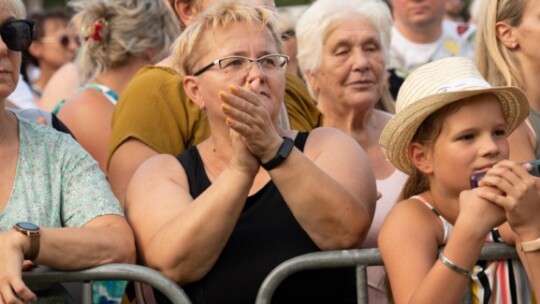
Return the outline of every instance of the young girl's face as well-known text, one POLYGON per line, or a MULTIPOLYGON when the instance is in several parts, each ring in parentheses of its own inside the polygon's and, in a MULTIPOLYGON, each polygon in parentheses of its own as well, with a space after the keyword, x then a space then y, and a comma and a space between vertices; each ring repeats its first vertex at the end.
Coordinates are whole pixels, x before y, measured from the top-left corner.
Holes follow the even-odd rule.
POLYGON ((466 103, 455 112, 447 116, 444 122, 439 136, 434 143, 431 157, 434 181, 451 191, 458 193, 466 189, 470 189, 470 176, 474 173, 487 170, 499 161, 508 158, 509 150, 506 131, 507 125, 503 116, 501 108, 497 98, 492 95, 481 95, 466 103))

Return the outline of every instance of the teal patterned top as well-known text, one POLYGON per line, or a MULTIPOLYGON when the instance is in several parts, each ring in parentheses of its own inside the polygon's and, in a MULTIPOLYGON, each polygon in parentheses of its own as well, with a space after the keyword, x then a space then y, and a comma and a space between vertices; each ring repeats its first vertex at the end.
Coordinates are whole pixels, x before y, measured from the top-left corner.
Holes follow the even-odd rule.
POLYGON ((11 229, 14 224, 21 221, 26 221, 34 223, 42 227, 81 227, 91 220, 99 216, 112 214, 124 216, 122 210, 98 164, 73 138, 66 134, 58 132, 51 128, 18 117, 20 147, 15 179, 11 195, 4 210, 0 214, 0 233, 11 229))

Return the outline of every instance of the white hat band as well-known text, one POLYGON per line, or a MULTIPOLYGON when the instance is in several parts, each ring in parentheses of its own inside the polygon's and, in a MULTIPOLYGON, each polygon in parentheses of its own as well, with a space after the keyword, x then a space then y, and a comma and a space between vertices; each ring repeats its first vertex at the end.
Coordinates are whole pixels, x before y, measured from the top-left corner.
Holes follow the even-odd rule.
POLYGON ((458 79, 458 80, 445 85, 435 90, 435 93, 442 93, 449 92, 460 91, 471 88, 491 88, 491 85, 483 79, 476 78, 472 78, 458 79))

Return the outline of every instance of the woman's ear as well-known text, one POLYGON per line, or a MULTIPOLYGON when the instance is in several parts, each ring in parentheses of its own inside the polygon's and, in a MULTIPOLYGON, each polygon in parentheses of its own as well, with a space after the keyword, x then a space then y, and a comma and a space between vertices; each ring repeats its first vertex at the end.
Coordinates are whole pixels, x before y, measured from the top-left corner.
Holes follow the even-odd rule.
POLYGON ((425 174, 429 174, 433 172, 432 158, 431 155, 431 149, 427 148, 426 146, 416 142, 412 142, 410 146, 409 151, 409 157, 416 168, 420 171, 425 174))
POLYGON ((183 82, 184 88, 186 93, 190 98, 201 110, 205 110, 205 104, 203 99, 200 93, 201 91, 199 85, 199 80, 197 77, 193 76, 185 76, 183 80, 183 82))
POLYGON ((319 88, 318 79, 314 74, 314 73, 310 71, 306 71, 306 72, 304 75, 307 82, 311 88, 311 89, 315 95, 318 95, 319 91, 319 88))
POLYGON ((197 6, 192 3, 194 1, 186 1, 176 0, 174 3, 174 9, 184 25, 188 26, 195 18, 198 14, 199 12, 197 8, 197 6))
POLYGON ((497 39, 502 42, 505 46, 507 48, 511 50, 514 50, 518 48, 519 44, 519 43, 515 34, 513 27, 508 24, 504 22, 497 22, 496 25, 496 31, 497 39))

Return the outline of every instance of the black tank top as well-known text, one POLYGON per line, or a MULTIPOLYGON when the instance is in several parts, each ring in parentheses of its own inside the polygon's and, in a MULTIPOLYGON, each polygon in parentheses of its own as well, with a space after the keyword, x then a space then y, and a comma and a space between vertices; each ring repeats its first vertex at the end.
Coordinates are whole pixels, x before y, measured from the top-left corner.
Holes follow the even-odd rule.
MULTIPOLYGON (((232 303, 237 304, 246 303, 253 304, 260 286, 269 272, 283 261, 302 254, 320 251, 296 220, 274 183, 270 181, 259 191, 248 198, 238 222, 221 254, 213 267, 205 277, 196 282, 182 286, 193 303, 232 303)), ((299 273, 288 278, 275 292, 272 303, 356 303, 356 295, 354 269, 338 269, 336 270, 313 270, 299 273)), ((204 169, 203 163, 196 148, 192 147, 177 157, 186 171, 192 197, 196 197, 206 190, 211 184, 204 169)), ((309 133, 299 133, 295 141, 295 146, 302 151, 309 133)), ((160 304, 165 299, 158 299, 160 304)))

